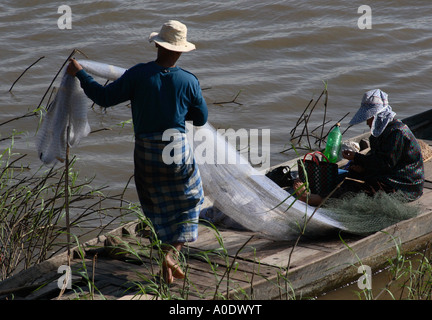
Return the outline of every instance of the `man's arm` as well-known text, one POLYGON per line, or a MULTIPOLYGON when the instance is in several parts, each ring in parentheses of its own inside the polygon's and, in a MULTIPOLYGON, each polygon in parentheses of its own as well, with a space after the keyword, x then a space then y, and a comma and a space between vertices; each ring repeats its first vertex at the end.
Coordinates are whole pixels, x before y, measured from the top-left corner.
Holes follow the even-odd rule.
POLYGON ((67 73, 78 78, 86 95, 97 104, 102 107, 110 107, 125 101, 130 100, 131 90, 129 79, 126 75, 127 72, 121 77, 115 81, 106 86, 102 86, 89 75, 75 59, 71 59, 67 69, 67 73))
POLYGON ((357 152, 354 158, 354 162, 358 164, 367 169, 368 173, 373 174, 384 174, 392 171, 397 164, 402 156, 402 151, 403 153, 405 143, 403 135, 397 129, 385 137, 385 141, 380 143, 380 149, 376 150, 365 155, 358 153, 357 152))
POLYGON ((199 85, 199 83, 197 86, 196 93, 193 105, 189 108, 188 112, 186 115, 186 121, 192 121, 195 126, 202 126, 207 122, 208 114, 208 110, 206 102, 202 95, 202 91, 199 85))

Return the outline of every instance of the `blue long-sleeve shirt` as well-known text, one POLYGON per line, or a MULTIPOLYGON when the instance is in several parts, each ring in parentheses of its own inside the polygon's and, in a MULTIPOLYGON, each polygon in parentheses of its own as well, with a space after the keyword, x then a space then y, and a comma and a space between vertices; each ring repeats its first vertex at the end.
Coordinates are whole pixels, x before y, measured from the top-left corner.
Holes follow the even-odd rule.
POLYGON ((206 123, 208 115, 207 105, 203 97, 198 79, 191 73, 178 67, 165 68, 154 62, 138 64, 126 71, 120 78, 106 86, 102 86, 89 75, 85 70, 81 70, 76 74, 86 95, 97 104, 103 107, 109 107, 130 100, 131 104, 135 136, 151 133, 161 133, 167 129, 173 128, 185 133, 185 121, 192 121, 194 125, 201 126, 206 123))

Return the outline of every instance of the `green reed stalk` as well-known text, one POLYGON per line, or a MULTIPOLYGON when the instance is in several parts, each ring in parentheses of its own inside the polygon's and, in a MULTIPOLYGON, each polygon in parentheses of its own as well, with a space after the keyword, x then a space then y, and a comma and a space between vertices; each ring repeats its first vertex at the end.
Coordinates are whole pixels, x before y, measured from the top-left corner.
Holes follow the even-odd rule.
MULTIPOLYGON (((25 168, 22 164, 26 155, 17 154, 13 152, 14 137, 11 144, 0 156, 0 281, 21 270, 25 269, 48 258, 64 248, 70 242, 64 240, 69 233, 66 226, 70 225, 71 230, 78 227, 82 228, 87 223, 99 217, 109 215, 113 210, 118 218, 118 206, 105 206, 106 202, 123 202, 118 196, 105 197, 101 192, 102 188, 95 188, 90 185, 92 180, 82 182, 78 180, 78 174, 73 170, 74 158, 66 169, 62 167, 47 169, 43 166, 34 172, 25 168), (71 218, 68 224, 65 220, 65 206, 71 210, 71 218)), ((130 211, 124 210, 124 215, 130 211)), ((103 226, 98 232, 103 232, 103 226)))

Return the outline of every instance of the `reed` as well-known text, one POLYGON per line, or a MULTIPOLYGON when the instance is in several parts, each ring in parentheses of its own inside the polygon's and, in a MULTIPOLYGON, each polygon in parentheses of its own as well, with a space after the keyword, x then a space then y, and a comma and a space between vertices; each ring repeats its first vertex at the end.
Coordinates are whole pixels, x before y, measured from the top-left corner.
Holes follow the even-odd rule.
POLYGON ((33 66, 41 60, 45 58, 46 57, 42 56, 25 69, 20 75, 13 83, 8 91, 11 92, 13 88, 20 78, 33 66))
MULTIPOLYGON (((323 90, 316 100, 312 99, 310 100, 298 118, 294 126, 290 131, 290 146, 279 153, 285 153, 292 150, 296 152, 299 150, 307 151, 308 152, 318 150, 322 150, 325 146, 326 139, 329 133, 337 123, 341 122, 349 115, 349 111, 326 130, 325 126, 331 123, 333 121, 327 119, 328 101, 329 94, 326 81, 324 83, 324 88, 323 90), (322 120, 316 119, 314 117, 314 111, 319 110, 322 103, 322 120), (313 123, 322 122, 321 124, 311 129, 311 123, 313 123), (308 143, 301 143, 305 139, 308 143), (324 102, 321 101, 324 96, 324 102), (318 136, 317 132, 320 132, 318 136)), ((348 126, 343 133, 344 134, 351 126, 348 126)))
MULTIPOLYGON (((346 298, 351 299, 356 298, 360 300, 432 300, 432 268, 431 264, 432 254, 430 241, 414 251, 404 251, 400 239, 394 237, 386 232, 390 240, 394 245, 394 255, 390 258, 377 270, 372 270, 372 280, 371 287, 360 290, 357 287, 355 281, 350 284, 347 284, 347 288, 352 288, 346 298), (378 273, 381 279, 377 282, 378 273)), ((356 268, 365 265, 355 252, 341 236, 340 238, 343 244, 350 250, 357 261, 352 267, 356 268)))
MULTIPOLYGON (((111 222, 97 227, 92 227, 89 232, 102 234, 112 222, 124 215, 133 213, 141 223, 141 232, 146 232, 145 241, 140 237, 133 239, 116 238, 108 247, 116 255, 122 255, 141 263, 145 269, 137 275, 141 280, 125 283, 125 292, 131 292, 136 295, 149 295, 157 299, 189 299, 191 293, 205 299, 254 299, 254 277, 267 278, 259 271, 259 262, 256 258, 258 268, 251 273, 249 290, 242 289, 232 280, 241 263, 238 258, 240 252, 246 248, 252 237, 243 243, 233 257, 225 247, 224 240, 216 226, 206 222, 205 226, 212 230, 219 245, 216 249, 197 252, 186 247, 183 252, 177 252, 178 260, 186 275, 179 290, 175 291, 162 280, 161 270, 163 253, 163 244, 159 241, 150 221, 144 216, 139 206, 124 199, 124 192, 118 195, 108 197, 103 194, 103 188, 92 187, 92 179, 81 181, 78 174, 74 169, 76 159, 68 160, 65 167, 51 168, 41 167, 33 173, 23 165, 26 154, 17 154, 13 150, 16 132, 9 137, 10 144, 0 156, 0 280, 42 261, 65 249, 70 244, 67 238, 71 236, 79 248, 78 254, 82 261, 82 267, 76 271, 86 286, 74 286, 76 299, 94 299, 97 293, 102 300, 106 298, 96 286, 94 277, 97 267, 97 254, 93 258, 92 269, 87 266, 85 253, 80 244, 87 231, 85 225, 98 219, 109 217, 111 222), (215 279, 215 291, 210 293, 201 293, 189 276, 188 259, 192 256, 206 262, 215 279), (66 207, 71 210, 70 222, 66 222, 66 207), (114 215, 110 215, 109 211, 115 211, 114 215)), ((400 296, 392 293, 393 298, 424 299, 431 299, 430 263, 431 255, 420 254, 420 262, 416 268, 406 258, 399 249, 397 259, 388 262, 393 276, 386 288, 374 298, 370 292, 362 292, 367 299, 378 298, 385 292, 390 292, 398 280, 403 279, 400 296)), ((280 299, 294 299, 299 298, 292 286, 289 271, 291 264, 291 256, 315 210, 309 218, 305 217, 304 225, 299 226, 299 234, 285 267, 280 269, 277 281, 274 285, 278 288, 280 299)), ((303 123, 302 136, 306 132, 310 148, 310 134, 321 128, 321 136, 317 139, 318 143, 325 138, 323 126, 329 122, 324 119, 322 125, 312 130, 308 128, 309 119, 319 100, 324 96, 326 111, 328 95, 326 88, 313 106, 310 102, 297 123, 296 127, 303 123)), ((34 115, 36 111, 26 116, 34 115)), ((232 102, 239 96, 239 92, 232 102)))
MULTIPOLYGON (((186 272, 186 278, 176 286, 167 285, 162 279, 160 272, 162 257, 162 245, 154 236, 151 223, 140 214, 137 206, 137 215, 143 218, 141 228, 146 229, 146 236, 133 239, 129 237, 116 237, 116 244, 111 243, 109 248, 118 256, 125 260, 135 260, 142 268, 142 272, 137 272, 138 280, 125 282, 125 295, 132 295, 137 298, 142 297, 155 300, 187 300, 191 298, 208 299, 254 300, 254 278, 265 279, 269 276, 261 274, 259 268, 259 261, 256 261, 257 268, 246 281, 250 281, 250 289, 240 288, 232 279, 236 272, 242 272, 242 261, 237 259, 238 254, 249 244, 250 238, 246 241, 234 255, 229 255, 224 245, 224 240, 215 226, 205 223, 205 225, 213 230, 221 247, 212 250, 194 251, 186 247, 183 251, 178 253, 181 266, 186 272), (207 292, 201 290, 190 276, 188 262, 191 257, 207 262, 208 270, 215 276, 215 285, 214 290, 207 292)), ((429 249, 421 252, 403 252, 397 240, 393 238, 397 255, 384 266, 391 276, 389 283, 380 291, 365 289, 356 293, 358 299, 376 300, 381 298, 384 294, 394 299, 431 300, 432 289, 430 260, 432 255, 429 249)), ((95 285, 94 281, 95 267, 95 257, 93 257, 93 267, 87 266, 85 261, 91 261, 91 258, 82 253, 83 266, 75 273, 83 278, 80 284, 74 287, 75 294, 68 298, 83 299, 108 299, 95 285)), ((314 297, 301 296, 291 285, 291 280, 285 269, 281 267, 276 280, 269 280, 279 292, 279 299, 289 300, 300 299, 314 299, 314 297)), ((341 241, 346 244, 353 254, 357 256, 353 249, 341 237, 341 241)), ((358 264, 352 266, 357 269, 357 265, 362 265, 362 261, 358 258, 358 264)))
MULTIPOLYGON (((180 285, 173 287, 164 281, 161 272, 165 245, 159 241, 150 221, 143 215, 139 207, 135 207, 134 211, 139 221, 135 235, 121 236, 109 236, 103 248, 95 247, 103 255, 109 254, 113 259, 118 259, 140 265, 142 270, 136 273, 136 280, 125 282, 123 286, 125 289, 124 294, 132 294, 135 298, 144 296, 148 299, 159 300, 188 300, 191 294, 202 299, 252 299, 253 295, 240 288, 231 278, 237 271, 240 264, 237 260, 238 255, 246 246, 252 238, 248 239, 237 251, 233 258, 229 255, 224 245, 222 237, 215 226, 207 222, 200 222, 205 226, 213 231, 216 239, 221 247, 212 250, 196 251, 186 246, 181 252, 176 252, 179 264, 185 271, 186 276, 184 280, 178 280, 180 285), (206 293, 201 291, 189 274, 190 267, 188 262, 191 257, 207 262, 210 272, 215 276, 215 286, 214 291, 206 293)), ((78 255, 82 262, 75 266, 74 276, 83 279, 73 285, 73 293, 68 295, 65 299, 95 299, 94 292, 98 294, 98 299, 106 299, 94 283, 95 265, 95 260, 93 256, 93 269, 87 265, 91 258, 84 251, 78 242, 78 255)), ((253 292, 253 279, 254 273, 251 279, 251 292, 253 292)), ((260 275, 258 269, 256 275, 260 275)))
POLYGON ((105 230, 105 226, 91 228, 87 226, 97 220, 102 220, 107 217, 118 215, 120 206, 116 204, 122 202, 122 195, 108 197, 103 195, 103 188, 96 188, 91 186, 93 179, 80 180, 78 172, 74 170, 75 158, 71 159, 67 166, 54 168, 40 167, 34 172, 24 165, 27 155, 13 152, 15 138, 13 134, 10 144, 0 155, 0 280, 4 280, 19 271, 45 260, 59 252, 68 246, 68 225, 72 232, 79 232, 81 238, 89 232, 101 233, 105 230), (67 207, 71 213, 69 224, 65 220, 67 207))
POLYGON ((386 269, 389 276, 389 280, 386 284, 377 294, 372 297, 375 301, 381 299, 384 295, 395 300, 432 300, 432 268, 431 264, 432 254, 430 241, 428 242, 422 250, 411 252, 403 252, 399 244, 395 240, 397 254, 395 258, 389 260, 386 269))

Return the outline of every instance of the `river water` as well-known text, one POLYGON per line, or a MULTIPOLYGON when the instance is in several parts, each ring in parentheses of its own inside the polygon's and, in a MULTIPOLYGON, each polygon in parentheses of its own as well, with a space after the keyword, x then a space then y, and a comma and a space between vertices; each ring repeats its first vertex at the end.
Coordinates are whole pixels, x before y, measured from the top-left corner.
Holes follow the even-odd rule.
MULTIPOLYGON (((391 105, 401 118, 428 109, 432 96, 430 88, 432 45, 431 30, 432 8, 428 1, 380 1, 370 6, 370 20, 366 11, 357 12, 363 3, 355 1, 176 1, 76 1, 70 5, 70 29, 60 29, 65 23, 65 12, 57 10, 66 3, 59 1, 13 1, 3 0, 0 5, 1 71, 0 90, 1 119, 7 120, 24 114, 37 106, 50 82, 68 55, 75 48, 84 52, 90 59, 125 67, 155 59, 156 50, 147 40, 150 33, 159 30, 162 24, 169 19, 178 19, 188 25, 188 39, 197 45, 197 50, 181 56, 178 65, 194 73, 200 80, 209 108, 209 121, 217 128, 271 129, 271 154, 264 160, 273 165, 289 159, 293 153, 280 153, 289 145, 290 131, 310 99, 317 99, 327 82, 329 97, 326 118, 335 122, 347 113, 352 113, 342 121, 342 129, 347 128, 347 123, 358 107, 363 93, 369 89, 380 88, 388 93, 391 105), (25 68, 41 56, 45 57, 29 70, 15 86, 11 94, 7 90, 25 68), (236 102, 219 105, 213 103, 232 100, 238 94, 236 102), (370 29, 363 28, 369 22, 370 29)), ((130 110, 125 104, 104 111, 97 107, 89 111, 90 123, 93 130, 105 128, 112 129, 93 134, 71 151, 82 161, 83 173, 97 174, 97 179, 115 188, 123 185, 132 172, 132 155, 133 141, 131 125, 121 123, 130 119, 130 110)), ((2 136, 7 136, 11 128, 25 132, 25 143, 15 145, 25 149, 29 156, 34 156, 34 136, 38 119, 35 117, 0 126, 2 136)), ((346 132, 347 137, 363 132, 367 127, 359 125, 346 132)), ((321 103, 316 110, 318 123, 322 118, 323 107, 321 103)))
MULTIPOLYGON (((273 165, 291 159, 294 153, 281 153, 289 144, 290 132, 309 100, 318 98, 326 82, 329 94, 326 118, 335 122, 348 112, 352 113, 340 123, 343 130, 359 105, 364 92, 378 87, 388 93, 390 103, 400 118, 429 109, 432 98, 431 83, 432 37, 432 7, 428 0, 398 1, 374 1, 366 12, 358 9, 364 2, 335 0, 279 1, 237 0, 215 1, 200 0, 128 1, 113 0, 105 1, 86 0, 70 2, 54 1, 2 0, 0 4, 0 93, 1 122, 21 116, 36 107, 54 76, 73 49, 81 49, 90 59, 126 68, 155 58, 156 50, 147 40, 150 33, 159 30, 163 23, 171 19, 180 20, 188 26, 188 40, 196 44, 197 50, 181 56, 178 65, 192 72, 199 78, 209 109, 209 121, 217 128, 271 129, 271 154, 264 160, 273 165), (26 68, 41 56, 45 56, 21 78, 9 94, 9 87, 26 68), (70 5, 70 28, 62 29, 67 12, 58 12, 59 6, 70 5), (234 99, 237 94, 236 103, 214 104, 234 99)), ((129 106, 125 104, 105 110, 95 107, 89 111, 89 119, 92 130, 109 129, 93 133, 71 151, 79 160, 76 166, 83 176, 96 176, 95 184, 108 185, 111 190, 122 190, 133 171, 133 143, 132 126, 126 122, 131 118, 129 106)), ((38 123, 38 117, 28 117, 0 126, 1 138, 9 136, 12 129, 22 133, 15 142, 15 151, 29 154, 26 158, 30 167, 37 168, 40 164, 34 147, 35 133, 38 123)), ((346 132, 346 138, 366 131, 366 125, 359 125, 346 132)), ((138 201, 132 184, 127 194, 131 201, 138 201)), ((317 106, 317 123, 322 122, 323 106, 317 106)), ((2 141, 0 148, 7 148, 9 141, 2 141)))

